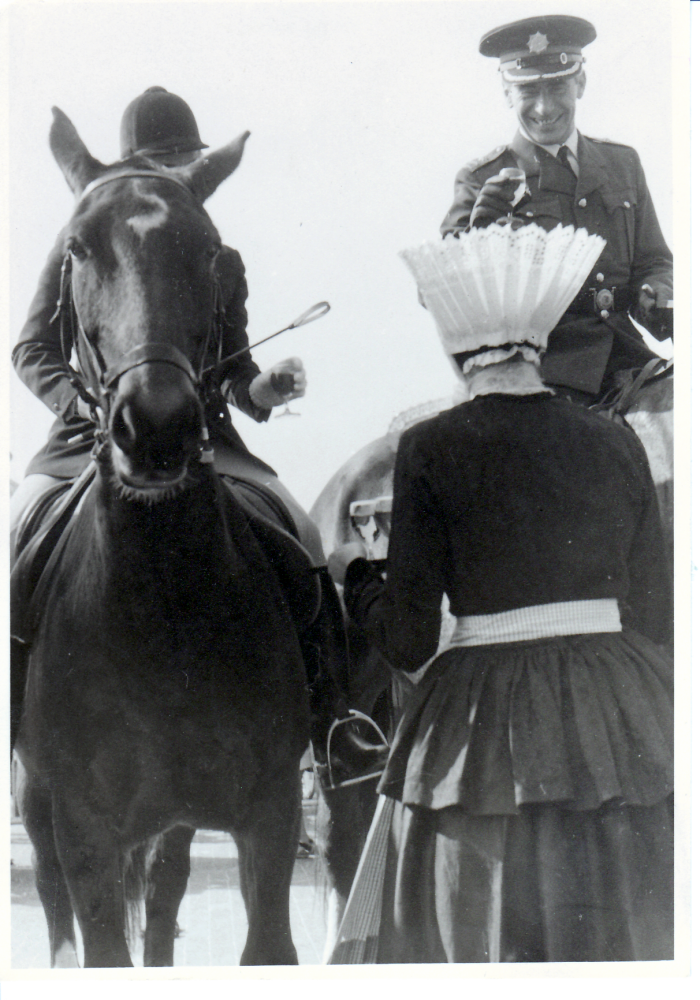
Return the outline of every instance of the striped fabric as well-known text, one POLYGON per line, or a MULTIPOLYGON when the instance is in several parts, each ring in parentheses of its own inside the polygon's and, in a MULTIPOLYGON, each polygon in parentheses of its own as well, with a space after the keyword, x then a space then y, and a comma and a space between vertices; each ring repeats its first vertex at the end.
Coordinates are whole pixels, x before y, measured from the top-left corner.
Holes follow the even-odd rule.
POLYGON ((450 642, 450 647, 459 647, 489 645, 498 643, 582 634, 620 632, 622 628, 616 599, 594 599, 581 601, 560 602, 520 608, 491 615, 463 616, 458 618, 450 642))
POLYGON ((380 794, 370 829, 364 847, 333 950, 325 964, 373 964, 377 961, 379 933, 387 847, 394 801, 380 794))

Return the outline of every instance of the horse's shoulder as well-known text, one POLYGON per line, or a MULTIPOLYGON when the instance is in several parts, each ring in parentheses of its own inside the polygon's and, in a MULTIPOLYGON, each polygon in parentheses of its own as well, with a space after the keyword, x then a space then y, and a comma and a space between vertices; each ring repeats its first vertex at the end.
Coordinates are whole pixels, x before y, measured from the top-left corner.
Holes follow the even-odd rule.
POLYGON ((660 413, 673 411, 674 400, 673 377, 668 375, 665 377, 653 380, 644 385, 629 412, 635 412, 646 411, 652 413, 660 413))

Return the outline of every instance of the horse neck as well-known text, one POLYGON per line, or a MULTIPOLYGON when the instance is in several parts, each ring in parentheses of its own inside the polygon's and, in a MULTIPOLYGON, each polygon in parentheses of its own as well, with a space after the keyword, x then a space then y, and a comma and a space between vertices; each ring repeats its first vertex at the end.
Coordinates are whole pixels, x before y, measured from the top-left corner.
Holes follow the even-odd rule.
POLYGON ((192 581, 224 567, 230 572, 238 557, 237 547, 233 545, 227 517, 221 494, 222 487, 216 475, 207 470, 196 474, 196 483, 174 496, 151 504, 117 495, 108 475, 98 475, 93 513, 94 541, 103 558, 120 567, 133 564, 141 572, 162 572, 166 578, 173 577, 174 567, 182 567, 182 572, 192 581))

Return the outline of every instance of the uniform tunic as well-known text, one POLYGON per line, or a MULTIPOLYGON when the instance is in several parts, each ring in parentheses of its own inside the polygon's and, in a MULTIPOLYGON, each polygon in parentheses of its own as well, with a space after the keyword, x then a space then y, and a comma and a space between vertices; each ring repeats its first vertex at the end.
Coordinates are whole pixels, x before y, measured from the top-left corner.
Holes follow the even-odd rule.
POLYGON ((574 302, 551 335, 542 370, 544 381, 597 396, 613 387, 613 375, 618 371, 642 366, 654 356, 627 316, 627 308, 636 308, 640 287, 647 282, 657 291, 659 302, 672 298, 672 256, 662 235, 638 154, 631 147, 578 135, 579 178, 561 162, 518 132, 510 145, 498 147, 486 157, 471 162, 456 175, 454 203, 440 227, 443 235, 469 229, 471 213, 483 184, 505 167, 517 167, 524 170, 532 197, 515 215, 525 223, 534 222, 548 231, 560 223, 586 229, 605 238, 606 246, 574 302), (604 289, 614 290, 616 304, 605 322, 594 308, 594 294, 604 289))
POLYGON ((656 498, 643 448, 633 433, 567 401, 544 393, 527 396, 488 395, 461 405, 405 431, 398 448, 386 584, 364 559, 349 564, 344 595, 349 613, 395 668, 414 671, 436 652, 442 593, 447 593, 454 616, 488 615, 541 604, 615 598, 624 630, 448 649, 432 663, 404 708, 380 791, 396 801, 386 877, 379 960, 385 962, 519 960, 554 961, 672 958, 672 832, 669 803, 673 785, 671 665, 663 646, 671 637, 670 592, 656 498))
MULTIPOLYGON (((78 397, 68 378, 60 338, 60 320, 53 318, 60 293, 60 273, 65 250, 63 232, 59 237, 45 265, 25 324, 12 354, 12 361, 19 376, 29 389, 57 415, 46 444, 30 462, 25 474, 42 473, 60 478, 74 478, 86 467, 92 448, 93 423, 79 416, 76 408, 78 397)), ((271 469, 250 453, 235 429, 225 402, 229 402, 260 423, 269 419, 270 410, 256 406, 250 398, 249 385, 260 370, 247 351, 238 358, 233 369, 227 373, 226 401, 218 390, 206 404, 206 417, 211 439, 224 442, 236 451, 242 452, 260 468, 272 473, 271 469)), ((221 290, 224 315, 222 338, 222 358, 248 346, 246 309, 247 287, 244 266, 239 252, 224 246, 217 258, 216 267, 221 290)), ((205 363, 212 364, 217 361, 214 344, 205 363)))

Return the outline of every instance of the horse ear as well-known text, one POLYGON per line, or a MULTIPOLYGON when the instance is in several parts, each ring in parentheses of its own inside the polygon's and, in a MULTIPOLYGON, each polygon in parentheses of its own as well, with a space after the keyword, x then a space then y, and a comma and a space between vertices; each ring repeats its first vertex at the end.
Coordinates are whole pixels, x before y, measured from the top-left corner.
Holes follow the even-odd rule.
POLYGON ((49 140, 51 150, 71 189, 76 196, 80 195, 86 186, 104 170, 105 166, 90 154, 70 119, 58 107, 52 107, 53 119, 49 140))
POLYGON ((178 170, 190 184, 196 196, 203 202, 210 197, 221 183, 235 171, 241 161, 246 141, 251 133, 246 131, 230 143, 206 156, 178 170))

